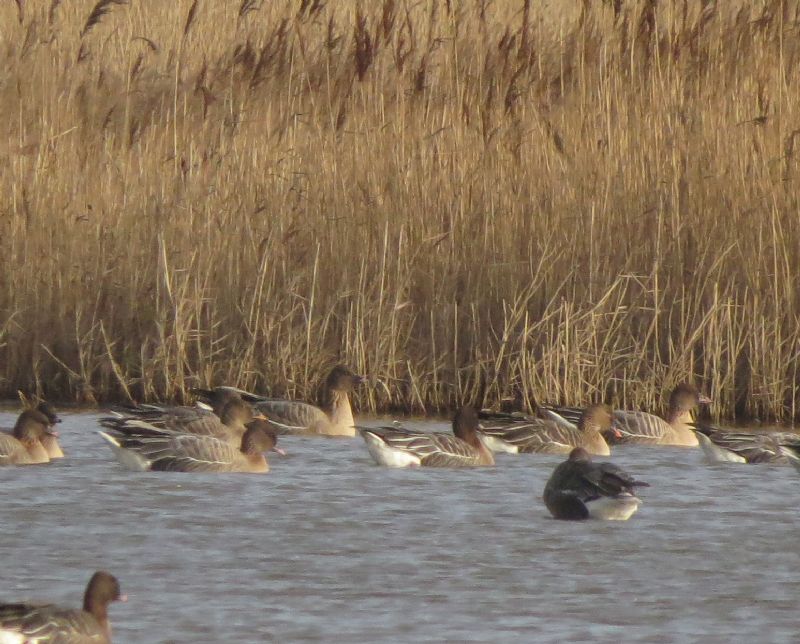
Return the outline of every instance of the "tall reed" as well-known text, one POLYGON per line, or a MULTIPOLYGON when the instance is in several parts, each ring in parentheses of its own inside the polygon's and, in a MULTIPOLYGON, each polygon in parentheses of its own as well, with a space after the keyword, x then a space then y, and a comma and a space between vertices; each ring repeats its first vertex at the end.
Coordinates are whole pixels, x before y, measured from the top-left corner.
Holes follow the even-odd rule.
POLYGON ((135 3, 131 2, 0 2, 0 245, 4 268, 0 291, 0 395, 21 389, 64 399, 182 399, 192 384, 225 382, 278 395, 310 397, 331 363, 342 361, 385 382, 359 398, 362 409, 430 411, 468 400, 490 404, 515 395, 527 405, 546 399, 575 403, 602 398, 621 405, 657 408, 674 382, 693 379, 715 396, 714 414, 797 419, 800 344, 798 175, 800 2, 771 0, 728 10, 702 1, 564 2, 561 12, 530 2, 319 2, 315 0, 135 3))

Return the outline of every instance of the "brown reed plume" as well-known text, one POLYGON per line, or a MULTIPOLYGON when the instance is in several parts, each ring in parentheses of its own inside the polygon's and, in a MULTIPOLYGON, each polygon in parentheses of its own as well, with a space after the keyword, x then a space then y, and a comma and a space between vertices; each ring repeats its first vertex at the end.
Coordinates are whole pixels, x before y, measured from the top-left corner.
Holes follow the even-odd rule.
POLYGON ((6 269, 0 285, 0 395, 20 389, 58 399, 183 399, 191 385, 227 383, 275 394, 311 398, 332 363, 345 362, 385 384, 366 389, 356 402, 363 409, 432 412, 469 400, 492 404, 511 399, 527 407, 545 399, 578 404, 594 399, 657 410, 674 382, 693 379, 714 397, 714 415, 787 420, 800 416, 800 330, 798 189, 800 1, 716 4, 699 0, 549 3, 421 3, 295 0, 280 2, 147 2, 126 7, 124 21, 111 13, 121 0, 0 4, 5 82, 0 83, 0 195, 0 246, 6 269))

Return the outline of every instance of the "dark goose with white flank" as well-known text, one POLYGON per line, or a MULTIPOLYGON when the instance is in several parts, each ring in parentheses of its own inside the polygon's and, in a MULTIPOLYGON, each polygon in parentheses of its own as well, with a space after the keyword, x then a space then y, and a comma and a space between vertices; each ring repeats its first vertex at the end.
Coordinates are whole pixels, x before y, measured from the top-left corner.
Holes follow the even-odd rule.
POLYGON ((595 463, 584 448, 576 448, 570 454, 568 460, 557 466, 546 485, 543 496, 544 503, 555 519, 580 520, 591 518, 610 520, 626 520, 636 512, 641 501, 635 494, 635 487, 650 486, 645 482, 636 480, 626 472, 614 464, 605 462, 595 463))

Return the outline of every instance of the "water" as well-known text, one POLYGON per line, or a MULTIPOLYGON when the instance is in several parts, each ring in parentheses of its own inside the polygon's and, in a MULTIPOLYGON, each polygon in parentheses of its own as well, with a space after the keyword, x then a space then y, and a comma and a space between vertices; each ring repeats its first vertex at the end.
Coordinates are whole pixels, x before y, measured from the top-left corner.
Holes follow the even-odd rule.
MULTIPOLYGON (((48 466, 0 469, 0 479, 5 490, 0 550, 4 564, 0 600, 35 598, 78 606, 89 575, 102 567, 117 575, 130 601, 110 608, 116 643, 287 642, 558 642, 569 641, 708 642, 795 641, 797 626, 796 600, 800 592, 800 556, 795 542, 800 526, 797 510, 798 475, 792 468, 766 465, 704 465, 699 449, 629 447, 617 449, 613 459, 650 484, 639 512, 627 523, 552 521, 539 497, 558 457, 499 455, 497 468, 466 470, 386 470, 373 465, 361 440, 281 438, 288 457, 271 457, 272 471, 265 475, 206 475, 131 473, 117 464, 96 431, 96 414, 62 414, 62 443, 68 458, 48 466)), ((446 424, 426 422, 417 425, 443 431, 446 424)), ((3 412, 0 424, 11 425, 15 416, 3 412)))

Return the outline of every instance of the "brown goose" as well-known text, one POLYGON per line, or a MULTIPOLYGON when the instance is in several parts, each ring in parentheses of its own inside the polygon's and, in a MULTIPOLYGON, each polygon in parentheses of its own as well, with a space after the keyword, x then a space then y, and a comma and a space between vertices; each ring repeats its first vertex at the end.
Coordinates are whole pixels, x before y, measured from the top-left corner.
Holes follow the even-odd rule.
POLYGON ((50 460, 46 449, 42 443, 42 439, 50 432, 49 418, 37 409, 27 409, 20 414, 13 429, 0 431, 0 465, 25 465, 45 463, 50 460))
POLYGON ((126 597, 121 594, 118 580, 108 572, 98 571, 93 575, 86 588, 82 609, 70 609, 48 604, 12 603, 0 604, 0 642, 6 643, 31 644, 48 642, 70 644, 109 644, 111 640, 111 632, 108 616, 108 604, 113 601, 126 601, 126 597))
POLYGON ((701 448, 707 461, 713 463, 729 462, 746 463, 768 463, 785 464, 791 462, 786 449, 791 453, 800 448, 800 435, 792 432, 781 432, 759 433, 729 430, 698 423, 691 424, 696 434, 701 448))
POLYGON ((229 442, 233 447, 238 447, 247 428, 247 424, 256 419, 265 419, 262 413, 254 413, 251 405, 237 397, 229 400, 219 412, 219 416, 212 411, 199 408, 146 405, 114 411, 115 416, 100 418, 100 424, 107 428, 127 433, 145 433, 149 431, 159 436, 165 430, 176 433, 183 433, 215 438, 229 442))
POLYGON ((576 426, 517 414, 509 414, 481 412, 481 432, 486 438, 484 442, 491 450, 512 453, 535 453, 566 454, 576 447, 582 447, 592 454, 609 455, 610 450, 602 432, 616 431, 612 426, 612 410, 606 405, 593 405, 584 410, 576 426))
POLYGON ((269 468, 264 453, 269 450, 284 453, 276 445, 277 440, 266 421, 258 419, 249 422, 238 449, 227 441, 210 436, 181 433, 163 430, 160 434, 149 428, 138 434, 133 427, 116 431, 113 435, 100 431, 100 435, 110 444, 118 460, 128 468, 137 471, 210 472, 229 472, 260 473, 267 472, 269 468))
MULTIPOLYGON (((711 400, 699 392, 695 386, 687 383, 681 383, 674 388, 670 396, 668 412, 665 419, 646 412, 638 411, 616 410, 614 414, 614 425, 621 435, 620 437, 608 437, 611 443, 628 443, 685 446, 698 446, 698 440, 689 423, 693 422, 693 410, 700 404, 710 404, 711 400)), ((544 412, 558 422, 576 422, 580 413, 580 409, 548 406, 543 408, 544 412)))
POLYGON ((428 433, 406 430, 398 427, 358 428, 373 459, 380 465, 396 468, 414 466, 441 467, 466 467, 494 465, 494 459, 490 450, 484 446, 478 433, 479 426, 477 413, 474 408, 464 406, 456 414, 453 421, 453 435, 438 433, 428 433))
POLYGON ((53 407, 47 401, 43 401, 35 408, 48 418, 49 424, 48 430, 45 434, 41 441, 50 459, 63 458, 64 454, 60 446, 58 439, 59 437, 58 432, 53 429, 55 425, 61 422, 61 418, 57 415, 53 407))
POLYGON ((266 398, 244 391, 232 388, 218 387, 213 390, 193 389, 202 400, 213 407, 221 389, 228 389, 238 394, 266 416, 278 434, 344 436, 354 436, 356 432, 349 396, 356 386, 365 382, 365 378, 354 373, 347 366, 337 365, 331 371, 326 380, 323 393, 325 403, 323 409, 305 402, 266 398))
POLYGON ((557 466, 547 483, 543 495, 543 501, 555 519, 578 520, 592 518, 610 520, 627 520, 638 508, 641 501, 635 494, 635 487, 650 486, 645 482, 636 480, 620 468, 610 463, 593 463, 587 451, 582 448, 575 448, 569 455, 568 460, 557 466))

